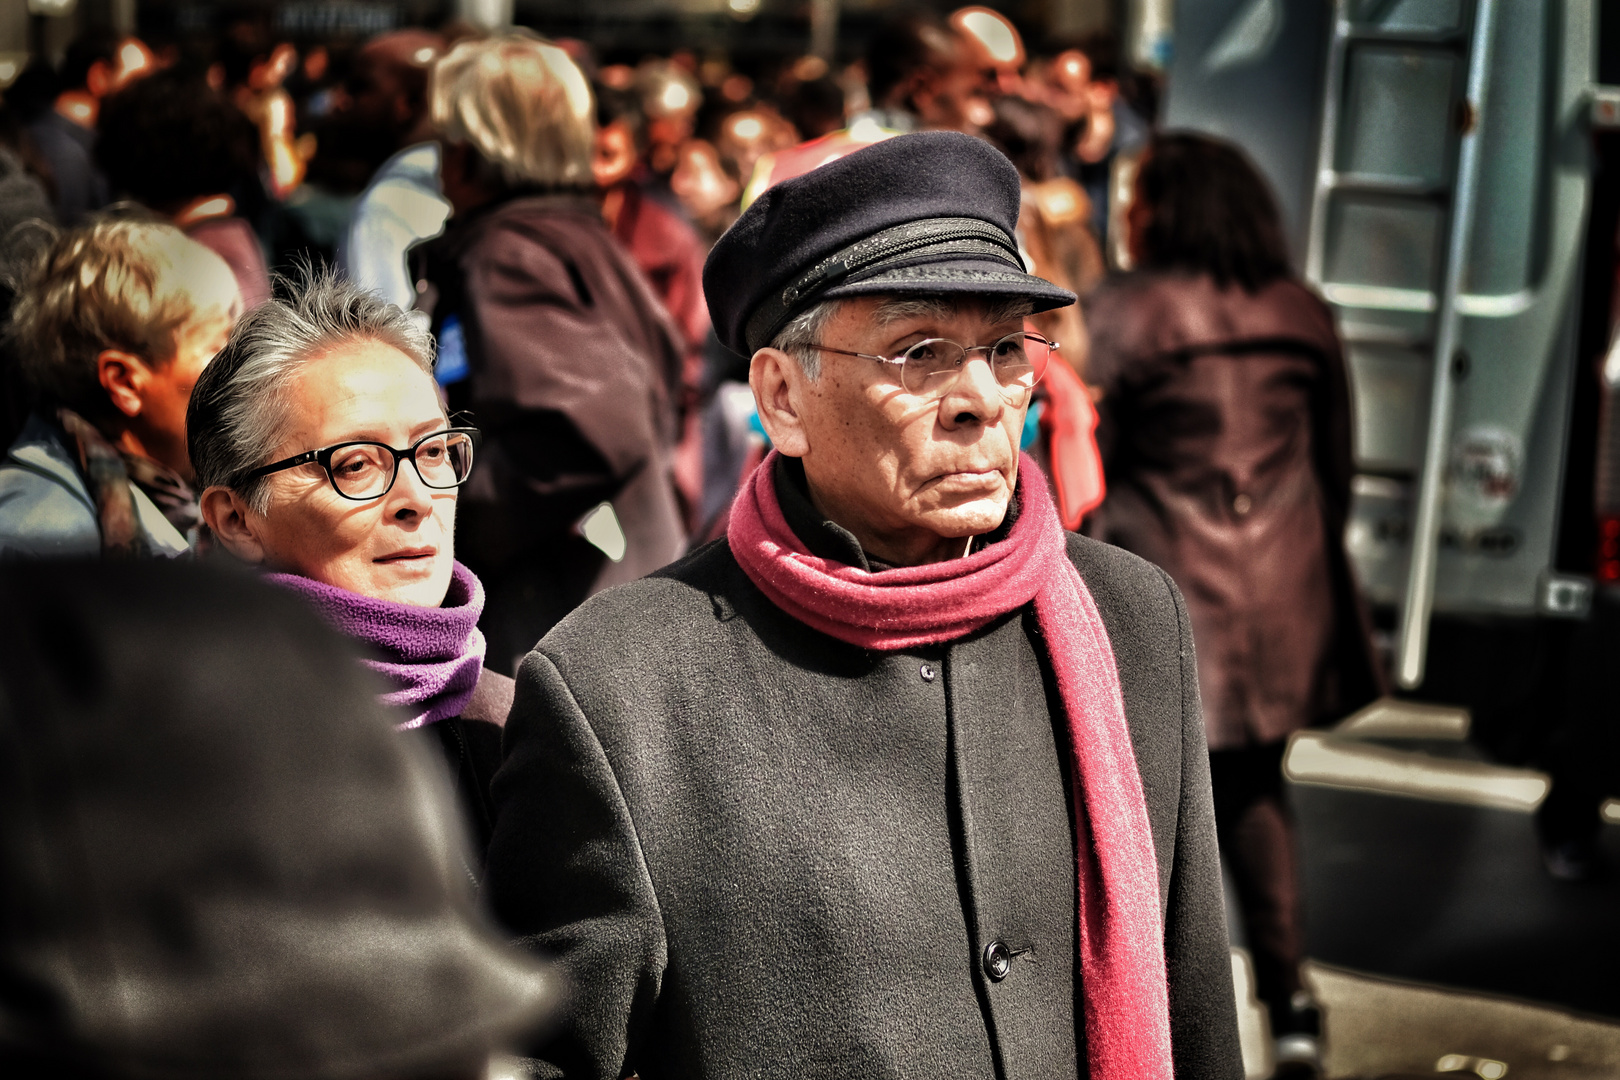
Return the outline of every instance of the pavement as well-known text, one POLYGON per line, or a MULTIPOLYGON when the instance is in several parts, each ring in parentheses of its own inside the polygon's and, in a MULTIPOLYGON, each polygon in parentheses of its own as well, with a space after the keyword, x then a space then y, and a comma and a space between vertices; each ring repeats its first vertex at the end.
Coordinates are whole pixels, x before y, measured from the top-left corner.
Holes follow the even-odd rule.
MULTIPOLYGON (((1411 738, 1402 738, 1397 717, 1357 731, 1352 723, 1324 736, 1314 733, 1290 755, 1290 792, 1300 825, 1310 981, 1325 1011, 1325 1073, 1333 1079, 1435 1074, 1500 1080, 1620 1078, 1620 823, 1604 825, 1601 844, 1610 872, 1598 882, 1576 885, 1553 880, 1542 867, 1530 816, 1546 785, 1536 774, 1493 767, 1463 739, 1467 722, 1437 731, 1435 715, 1413 716, 1411 738)), ((1250 1080, 1268 1075, 1263 1018, 1253 1005, 1241 1019, 1250 1080)), ((1234 957, 1241 1012, 1248 987, 1242 953, 1234 957)))

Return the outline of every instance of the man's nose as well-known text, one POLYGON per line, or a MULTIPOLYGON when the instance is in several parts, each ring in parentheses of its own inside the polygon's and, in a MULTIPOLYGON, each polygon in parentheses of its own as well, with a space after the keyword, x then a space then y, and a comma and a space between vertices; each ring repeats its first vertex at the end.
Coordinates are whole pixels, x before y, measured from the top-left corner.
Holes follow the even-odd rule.
POLYGON ((989 424, 995 422, 1007 406, 1007 402, 987 356, 980 350, 972 350, 964 358, 956 380, 941 402, 941 422, 948 428, 967 423, 989 424))

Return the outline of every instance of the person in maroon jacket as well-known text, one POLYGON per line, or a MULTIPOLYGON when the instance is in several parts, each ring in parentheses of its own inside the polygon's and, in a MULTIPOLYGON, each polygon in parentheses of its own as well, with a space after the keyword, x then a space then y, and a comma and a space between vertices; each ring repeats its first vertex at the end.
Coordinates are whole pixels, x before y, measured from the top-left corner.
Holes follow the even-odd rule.
POLYGON ((710 319, 702 288, 702 270, 709 247, 683 216, 651 193, 645 182, 649 175, 641 164, 646 142, 639 95, 635 91, 596 86, 598 129, 593 166, 604 218, 611 233, 636 262, 682 333, 685 348, 680 405, 681 438, 675 457, 675 477, 691 530, 700 529, 705 467, 699 402, 705 391, 705 350, 710 334, 710 319))
POLYGON ((457 550, 485 583, 490 597, 483 621, 492 668, 508 671, 562 615, 602 588, 641 577, 679 556, 686 543, 671 473, 684 343, 634 260, 609 235, 593 192, 594 105, 587 80, 565 52, 525 31, 459 43, 435 68, 430 95, 433 120, 441 135, 443 193, 454 209, 447 233, 426 250, 432 317, 445 357, 464 346, 467 374, 447 388, 452 407, 472 409, 487 441, 461 500, 457 550))
POLYGON ((1170 573, 1185 595, 1196 643, 1220 846, 1235 879, 1260 996, 1269 1009, 1280 1062, 1306 1073, 1315 1066, 1318 1017, 1297 971, 1304 952, 1293 824, 1283 791, 1280 763, 1288 735, 1309 724, 1339 717, 1377 696, 1383 685, 1343 542, 1352 473, 1349 388, 1342 350, 1327 306, 1292 275, 1275 205, 1261 177, 1237 149, 1199 135, 1155 136, 1138 174, 1127 222, 1135 272, 1105 283, 1089 300, 1090 376, 1103 391, 1101 436, 1108 495, 1086 530, 1156 563, 1170 573))

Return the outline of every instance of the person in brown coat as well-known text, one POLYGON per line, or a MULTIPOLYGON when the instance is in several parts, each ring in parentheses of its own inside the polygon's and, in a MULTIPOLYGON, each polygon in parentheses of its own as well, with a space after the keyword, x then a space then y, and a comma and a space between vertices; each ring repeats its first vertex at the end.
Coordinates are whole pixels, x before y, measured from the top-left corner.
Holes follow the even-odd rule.
POLYGON ((608 233, 593 193, 594 106, 586 78, 562 50, 524 31, 461 43, 436 65, 430 90, 432 115, 443 147, 442 182, 453 211, 447 235, 426 249, 434 328, 446 357, 460 333, 469 374, 447 388, 452 409, 470 408, 486 438, 482 456, 461 496, 457 552, 485 583, 490 597, 483 621, 492 668, 508 672, 554 623, 595 591, 643 576, 680 556, 686 542, 671 473, 683 347, 679 332, 636 265, 608 233))
POLYGON ((1091 297, 1086 318, 1093 335, 1090 376, 1102 390, 1102 440, 1108 496, 1087 530, 1165 568, 1185 595, 1194 631, 1221 849, 1235 879, 1260 996, 1269 1009, 1281 1061, 1308 1070, 1316 1053, 1317 1018, 1297 972, 1303 949, 1293 823, 1284 797, 1280 765, 1288 734, 1309 724, 1338 717, 1378 695, 1383 684, 1342 540, 1352 481, 1349 388, 1343 354, 1328 307, 1291 274, 1275 205, 1263 181, 1238 150, 1199 135, 1157 135, 1140 170, 1128 216, 1134 272, 1107 282, 1091 297))

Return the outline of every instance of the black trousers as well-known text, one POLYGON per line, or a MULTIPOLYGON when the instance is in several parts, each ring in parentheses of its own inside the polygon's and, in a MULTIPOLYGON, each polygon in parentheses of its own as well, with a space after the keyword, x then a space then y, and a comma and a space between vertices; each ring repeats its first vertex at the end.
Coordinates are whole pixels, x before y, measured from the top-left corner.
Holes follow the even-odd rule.
POLYGON ((1291 996, 1302 988, 1299 970, 1304 948, 1295 822, 1286 799, 1281 768, 1286 739, 1275 742, 1210 752, 1214 807, 1221 855, 1233 877, 1246 936, 1254 965, 1257 996, 1269 1011, 1274 1034, 1285 1034, 1291 1026, 1291 996))

